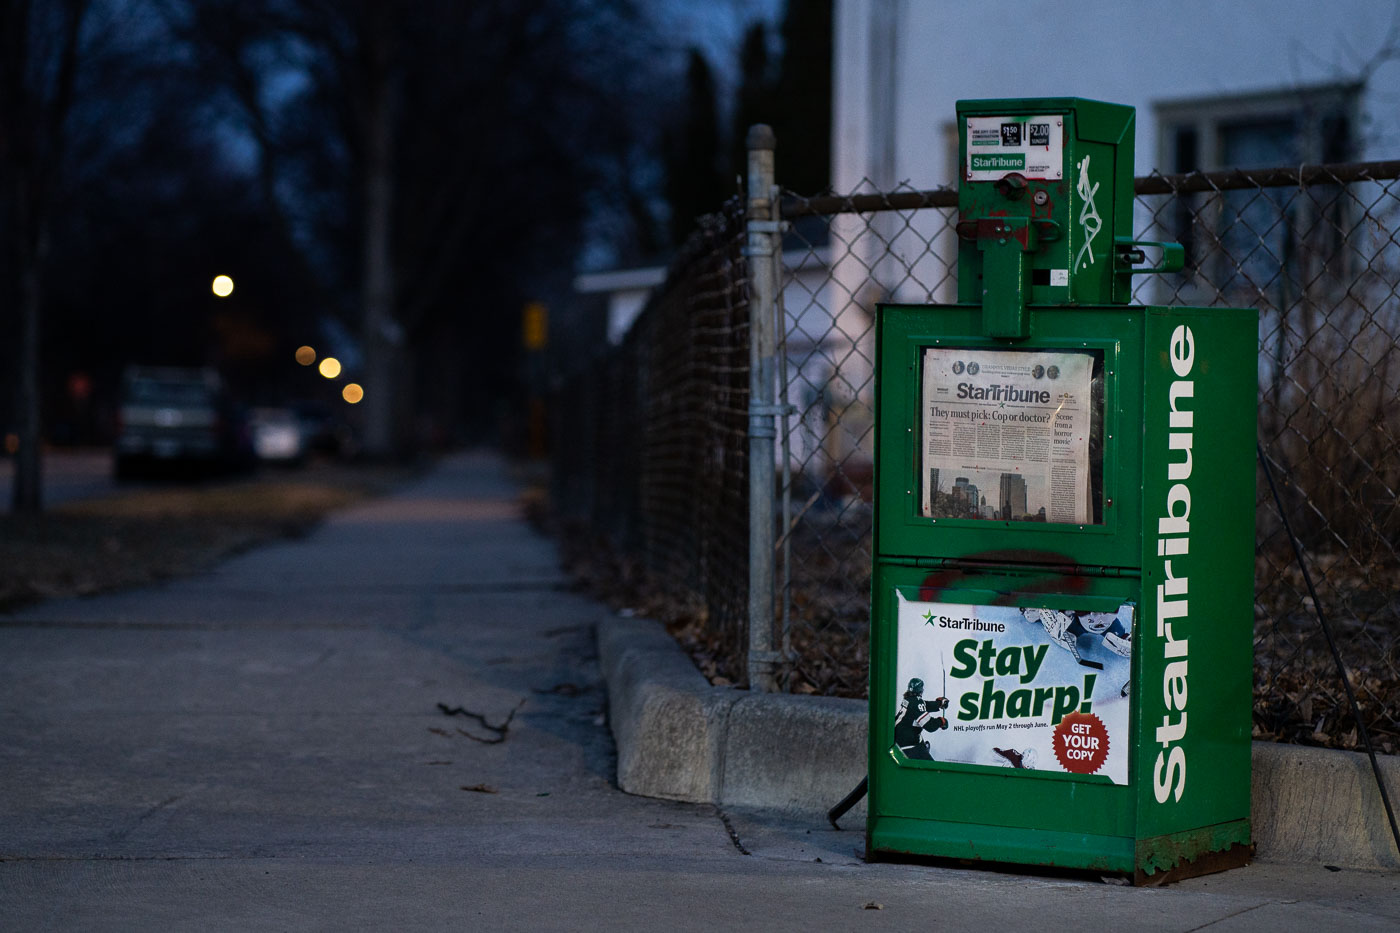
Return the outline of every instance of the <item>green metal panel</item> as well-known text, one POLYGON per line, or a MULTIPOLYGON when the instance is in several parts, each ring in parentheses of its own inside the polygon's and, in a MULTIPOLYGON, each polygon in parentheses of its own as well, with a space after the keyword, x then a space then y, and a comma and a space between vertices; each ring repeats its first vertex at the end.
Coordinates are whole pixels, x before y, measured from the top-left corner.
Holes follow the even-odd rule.
MULTIPOLYGON (((870 850, 883 853, 930 856, 970 860, 1018 863, 1115 873, 1128 873, 1134 870, 1135 853, 1133 837, 1123 835, 1105 836, 1073 831, 1054 831, 1033 827, 1010 828, 969 823, 887 817, 874 824, 869 837, 870 850)), ((1007 805, 1001 801, 985 798, 978 802, 988 806, 1007 805)), ((1018 807, 1022 801, 1018 799, 1009 804, 1018 807)))
POLYGON ((1144 837, 1169 835, 1201 827, 1249 819, 1252 672, 1256 398, 1257 312, 1252 310, 1164 308, 1148 308, 1145 354, 1144 471, 1142 485, 1144 503, 1142 633, 1137 647, 1141 662, 1139 770, 1139 832, 1144 837))
MULTIPOLYGON (((1132 871, 1136 801, 1132 786, 1115 785, 1101 776, 1077 776, 944 761, 910 761, 894 748, 896 640, 887 629, 872 647, 868 850, 1118 871, 1132 871)), ((1137 591, 1136 579, 1072 575, 1059 571, 974 571, 909 567, 880 562, 873 583, 877 625, 891 620, 896 591, 918 592, 927 600, 981 604, 1092 608, 1117 605, 1137 591)), ((937 757, 938 733, 932 739, 937 757)))

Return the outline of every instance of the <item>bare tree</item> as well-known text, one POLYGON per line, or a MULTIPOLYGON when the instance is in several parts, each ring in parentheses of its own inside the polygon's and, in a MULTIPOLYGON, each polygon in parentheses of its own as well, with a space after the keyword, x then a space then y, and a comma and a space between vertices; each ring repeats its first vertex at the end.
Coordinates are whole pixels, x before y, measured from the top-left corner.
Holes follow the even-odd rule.
POLYGON ((5 0, 0 6, 0 167, 6 180, 0 196, 0 227, 6 231, 5 260, 17 285, 19 350, 16 425, 19 440, 12 503, 15 513, 39 513, 42 509, 41 413, 39 344, 43 302, 41 272, 49 246, 50 210, 65 152, 67 117, 72 107, 84 25, 90 5, 89 0, 57 0, 48 3, 31 0, 5 0))
MULTIPOLYGON (((635 180, 621 167, 635 151, 636 135, 627 119, 647 82, 648 25, 629 0, 481 0, 470 5, 440 0, 413 5, 312 0, 205 0, 184 18, 184 33, 198 47, 258 147, 265 197, 277 201, 293 247, 323 254, 318 267, 333 294, 357 293, 355 322, 364 356, 366 451, 381 456, 401 448, 413 426, 414 391, 451 412, 454 398, 471 396, 479 419, 519 380, 519 307, 555 282, 568 281, 590 211, 612 194, 635 205, 635 180)), ((645 225, 645 212, 617 210, 613 216, 633 215, 645 225)))

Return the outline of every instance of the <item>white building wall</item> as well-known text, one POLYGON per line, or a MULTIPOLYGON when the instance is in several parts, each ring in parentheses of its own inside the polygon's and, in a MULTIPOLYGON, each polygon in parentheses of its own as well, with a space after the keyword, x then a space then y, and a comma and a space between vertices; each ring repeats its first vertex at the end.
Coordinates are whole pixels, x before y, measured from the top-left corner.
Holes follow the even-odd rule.
POLYGON ((870 127, 868 118, 888 90, 871 87, 884 71, 872 58, 871 26, 896 18, 894 178, 924 189, 955 182, 947 125, 955 120, 955 101, 966 98, 1079 96, 1132 105, 1138 109, 1136 175, 1158 167, 1158 139, 1152 106, 1159 102, 1259 92, 1367 79, 1358 134, 1361 159, 1392 158, 1400 151, 1400 59, 1383 61, 1384 46, 1393 43, 1400 10, 1394 0, 1181 0, 1164 6, 1109 0, 980 0, 976 3, 943 3, 930 0, 836 0, 834 53, 833 188, 846 193, 873 172, 877 136, 892 129, 870 127))

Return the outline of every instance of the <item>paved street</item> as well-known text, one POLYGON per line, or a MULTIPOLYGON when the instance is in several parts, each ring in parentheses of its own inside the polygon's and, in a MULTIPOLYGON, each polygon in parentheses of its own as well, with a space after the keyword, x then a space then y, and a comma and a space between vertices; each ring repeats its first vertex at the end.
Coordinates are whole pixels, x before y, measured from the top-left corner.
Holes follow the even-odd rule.
POLYGON ((268 546, 228 562, 212 574, 155 588, 83 600, 50 602, 0 620, 0 929, 17 930, 473 929, 478 930, 911 930, 1054 929, 1192 930, 1395 929, 1400 922, 1400 877, 1268 864, 1149 891, 1086 880, 862 861, 860 830, 627 796, 612 786, 614 760, 592 630, 606 609, 570 591, 550 543, 523 522, 506 468, 490 454, 456 456, 398 494, 343 512, 307 539, 268 546))

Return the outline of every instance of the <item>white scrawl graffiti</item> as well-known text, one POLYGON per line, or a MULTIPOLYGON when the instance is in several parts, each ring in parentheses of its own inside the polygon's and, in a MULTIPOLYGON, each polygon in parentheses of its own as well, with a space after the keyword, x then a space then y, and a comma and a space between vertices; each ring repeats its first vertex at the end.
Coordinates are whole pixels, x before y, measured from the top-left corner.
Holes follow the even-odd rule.
POLYGON ((1079 174, 1076 191, 1082 202, 1079 222, 1084 233, 1084 240, 1076 256, 1074 265, 1076 270, 1095 263, 1092 248, 1093 241, 1103 225, 1094 200, 1100 184, 1091 184, 1088 173, 1090 158, 1087 154, 1078 164, 1079 174))

